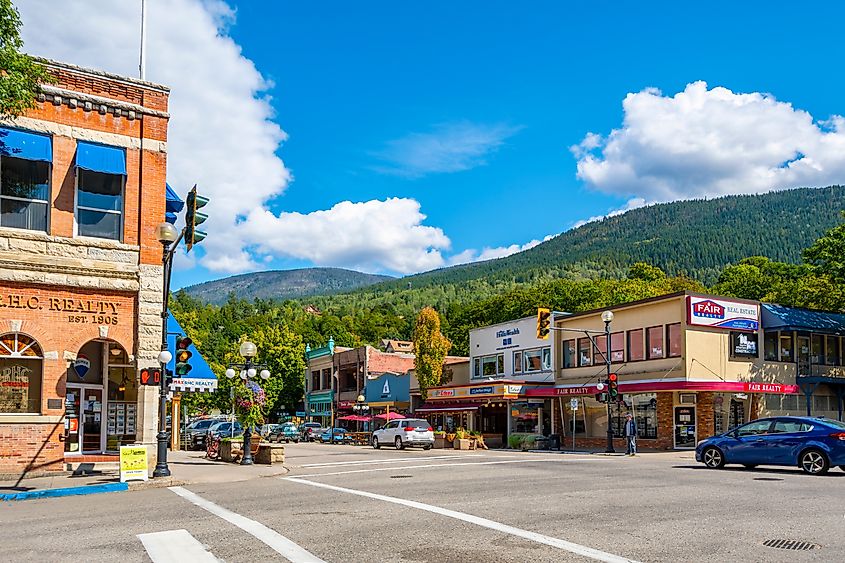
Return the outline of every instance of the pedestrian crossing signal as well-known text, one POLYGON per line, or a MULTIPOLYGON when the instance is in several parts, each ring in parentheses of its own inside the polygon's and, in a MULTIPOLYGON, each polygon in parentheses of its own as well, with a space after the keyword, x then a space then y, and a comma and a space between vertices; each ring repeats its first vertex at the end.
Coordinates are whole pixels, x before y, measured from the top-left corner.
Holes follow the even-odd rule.
POLYGON ((537 311, 537 338, 543 340, 548 339, 550 330, 550 318, 551 314, 550 309, 540 307, 537 311))
POLYGON ((161 373, 160 369, 150 368, 145 368, 140 371, 140 381, 142 385, 155 386, 160 385, 161 377, 161 373))

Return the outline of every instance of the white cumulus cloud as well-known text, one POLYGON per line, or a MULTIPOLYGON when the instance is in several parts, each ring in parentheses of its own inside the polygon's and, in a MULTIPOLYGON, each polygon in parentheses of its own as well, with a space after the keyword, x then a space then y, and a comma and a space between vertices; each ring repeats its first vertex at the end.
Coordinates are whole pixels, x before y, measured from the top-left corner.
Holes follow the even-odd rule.
POLYGON ((386 270, 403 274, 433 269, 442 266, 444 261, 441 251, 449 248, 451 242, 441 229, 422 224, 426 217, 421 211, 418 201, 407 198, 390 198, 356 203, 348 201, 341 202, 328 209, 305 214, 292 212, 276 215, 265 209, 255 211, 240 225, 248 239, 258 241, 255 252, 313 261, 317 265, 347 267, 372 272, 386 270))
POLYGON ((683 91, 667 97, 658 90, 651 88, 627 95, 623 103, 624 115, 622 126, 604 137, 591 133, 570 150, 578 158, 577 175, 590 186, 600 191, 625 197, 637 197, 652 202, 743 193, 757 193, 800 186, 822 186, 845 181, 845 119, 837 115, 822 121, 815 120, 810 114, 764 93, 735 93, 723 87, 708 88, 706 83, 698 81, 687 85, 683 91))
POLYGON ((373 168, 379 172, 412 178, 416 178, 435 173, 446 173, 463 171, 486 164, 487 157, 503 145, 506 140, 517 132, 519 128, 501 124, 485 125, 463 121, 456 123, 440 124, 431 131, 423 133, 412 133, 400 138, 389 141, 383 149, 372 154, 384 163, 373 168))
POLYGON ((513 244, 508 246, 494 247, 484 247, 480 250, 474 249, 467 249, 450 257, 448 260, 449 265, 455 265, 501 258, 530 249, 557 236, 557 234, 552 234, 545 237, 541 240, 535 239, 523 244, 513 244))

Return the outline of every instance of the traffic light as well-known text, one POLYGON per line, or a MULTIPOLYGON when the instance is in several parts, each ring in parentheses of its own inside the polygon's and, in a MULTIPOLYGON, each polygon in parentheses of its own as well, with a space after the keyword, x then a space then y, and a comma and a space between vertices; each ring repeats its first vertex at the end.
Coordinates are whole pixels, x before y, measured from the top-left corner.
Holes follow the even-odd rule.
POLYGON ((206 238, 207 233, 197 230, 197 226, 201 224, 207 220, 208 216, 196 211, 208 204, 209 199, 201 196, 197 194, 196 184, 188 194, 186 203, 187 205, 186 215, 185 240, 188 252, 196 244, 206 238))
POLYGON ((618 391, 618 377, 616 373, 611 373, 608 377, 608 394, 609 398, 612 402, 616 402, 619 396, 618 391))
POLYGON ((176 338, 175 369, 175 377, 184 377, 191 371, 192 366, 188 363, 192 355, 188 347, 192 344, 192 340, 186 336, 179 336, 176 338))
POLYGON ((548 339, 550 330, 551 314, 550 309, 540 307, 537 311, 537 338, 544 340, 548 339))
POLYGON ((598 402, 603 403, 607 402, 607 393, 605 392, 595 393, 595 398, 598 402))

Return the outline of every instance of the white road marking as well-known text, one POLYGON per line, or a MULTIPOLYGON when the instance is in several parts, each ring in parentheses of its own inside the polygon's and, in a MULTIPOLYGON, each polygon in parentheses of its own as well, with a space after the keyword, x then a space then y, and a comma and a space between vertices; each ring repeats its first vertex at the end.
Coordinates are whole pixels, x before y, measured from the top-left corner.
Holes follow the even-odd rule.
POLYGON ((153 533, 140 534, 136 535, 142 543, 150 559, 155 563, 177 563, 183 561, 190 561, 194 563, 220 563, 219 559, 206 550, 203 545, 186 530, 180 529, 153 533))
POLYGON ((484 518, 415 501, 320 483, 294 477, 289 477, 284 479, 293 482, 364 497, 418 509, 463 521, 560 549, 589 558, 609 563, 637 563, 632 560, 616 555, 556 538, 521 529, 484 518))
MULTIPOLYGON (((505 464, 524 463, 533 463, 554 462, 567 463, 577 461, 588 461, 587 459, 578 458, 576 459, 544 458, 542 459, 527 459, 480 462, 435 463, 429 464, 410 466, 373 468, 309 474, 298 475, 299 478, 329 476, 386 471, 393 471, 424 468, 451 467, 456 466, 475 466, 505 464)), ((590 459, 589 461, 606 461, 602 459, 590 459)))
POLYGON ((392 459, 367 460, 351 461, 332 462, 309 464, 304 464, 300 467, 323 467, 372 464, 378 464, 401 463, 427 460, 434 459, 455 459, 473 457, 485 457, 481 454, 470 454, 468 455, 451 455, 392 459))
POLYGON ((168 488, 173 492, 209 512, 227 521, 250 534, 264 543, 290 561, 298 563, 325 563, 325 562, 282 535, 258 522, 238 514, 220 506, 184 488, 176 486, 168 488))

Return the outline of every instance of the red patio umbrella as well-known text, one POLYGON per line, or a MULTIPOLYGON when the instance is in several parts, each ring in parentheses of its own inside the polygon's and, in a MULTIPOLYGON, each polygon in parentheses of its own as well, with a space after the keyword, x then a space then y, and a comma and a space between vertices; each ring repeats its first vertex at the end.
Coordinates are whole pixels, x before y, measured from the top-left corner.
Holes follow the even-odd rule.
POLYGON ((376 415, 375 419, 376 418, 389 421, 390 420, 407 418, 402 415, 392 411, 391 412, 376 415))

